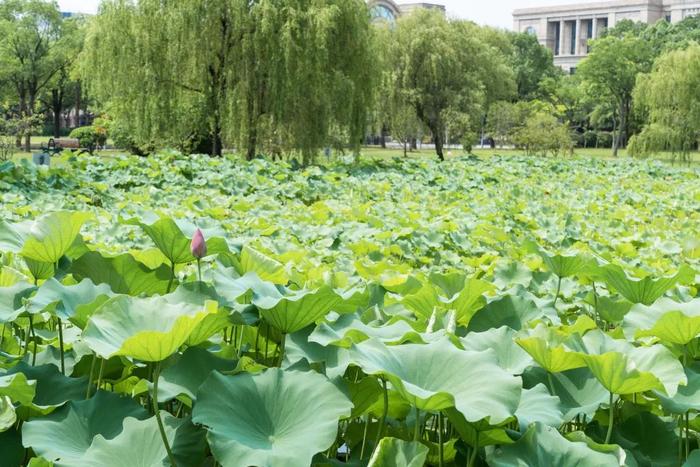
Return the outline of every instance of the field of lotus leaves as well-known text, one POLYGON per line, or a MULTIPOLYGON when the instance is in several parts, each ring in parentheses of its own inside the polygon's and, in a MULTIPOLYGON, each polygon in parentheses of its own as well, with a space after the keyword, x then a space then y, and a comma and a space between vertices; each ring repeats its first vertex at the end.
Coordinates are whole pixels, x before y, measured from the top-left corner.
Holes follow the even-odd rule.
POLYGON ((250 162, 164 153, 156 157, 81 157, 49 169, 9 161, 0 167, 0 466, 208 466, 243 467, 370 466, 374 467, 467 466, 700 466, 700 297, 700 170, 644 161, 560 160, 519 157, 459 158, 441 164, 425 160, 379 160, 304 168, 261 160, 250 162))

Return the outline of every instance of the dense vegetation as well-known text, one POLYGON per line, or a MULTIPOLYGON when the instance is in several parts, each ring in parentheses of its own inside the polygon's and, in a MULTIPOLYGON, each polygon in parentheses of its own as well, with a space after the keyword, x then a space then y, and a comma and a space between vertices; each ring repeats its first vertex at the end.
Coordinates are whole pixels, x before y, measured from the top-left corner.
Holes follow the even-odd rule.
POLYGON ((590 44, 591 52, 571 77, 554 67, 552 54, 531 35, 517 34, 446 17, 437 12, 420 10, 393 23, 372 23, 364 1, 313 0, 205 1, 174 2, 105 0, 97 17, 62 18, 54 4, 41 0, 1 0, 0 9, 0 111, 11 124, 0 126, 0 134, 24 140, 24 149, 28 151, 32 135, 42 128, 56 136, 99 117, 97 126, 108 131, 113 145, 144 156, 169 146, 187 153, 221 154, 226 148, 250 159, 263 155, 274 158, 290 155, 310 164, 323 149, 333 148, 357 153, 362 142, 373 140, 383 146, 389 136, 410 151, 420 141, 435 143, 436 154, 443 160, 445 144, 460 144, 467 150, 478 141, 519 148, 531 154, 569 154, 574 146, 611 148, 614 156, 631 141, 631 154, 644 157, 666 150, 684 161, 698 146, 698 87, 691 84, 696 70, 680 64, 681 57, 692 63, 700 34, 700 19, 692 16, 673 26, 665 21, 650 25, 621 21, 590 44), (659 87, 645 84, 658 76, 659 87), (673 116, 684 123, 679 129, 673 116))
POLYGON ((258 160, 243 165, 231 158, 186 157, 173 153, 145 159, 133 156, 107 159, 85 156, 50 170, 10 162, 0 166, 0 197, 7 216, 0 223, 0 445, 3 465, 146 465, 223 466, 336 465, 410 466, 539 465, 693 465, 696 460, 700 379, 694 362, 698 355, 697 279, 700 251, 692 224, 697 223, 698 171, 653 163, 519 158, 458 158, 439 163, 418 160, 350 161, 296 171, 285 163, 258 160))

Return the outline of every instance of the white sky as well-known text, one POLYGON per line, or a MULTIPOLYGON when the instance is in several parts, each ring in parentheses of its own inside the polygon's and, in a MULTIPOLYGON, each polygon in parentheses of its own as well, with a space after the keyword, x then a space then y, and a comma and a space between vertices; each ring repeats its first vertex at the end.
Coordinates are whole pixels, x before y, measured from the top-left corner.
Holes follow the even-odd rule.
MULTIPOLYGON (((475 21, 478 23, 507 28, 512 28, 512 11, 517 8, 549 5, 585 3, 580 1, 568 0, 425 0, 446 5, 450 15, 475 21)), ((100 0, 57 0, 63 11, 95 13, 100 0)))

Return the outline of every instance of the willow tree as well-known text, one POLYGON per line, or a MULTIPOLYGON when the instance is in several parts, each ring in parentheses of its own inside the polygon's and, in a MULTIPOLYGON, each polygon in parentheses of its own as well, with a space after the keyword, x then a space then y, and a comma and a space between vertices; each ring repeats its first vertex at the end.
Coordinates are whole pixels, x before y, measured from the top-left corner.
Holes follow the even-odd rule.
POLYGON ((369 21, 364 2, 357 0, 178 0, 167 2, 156 0, 107 0, 93 23, 83 59, 83 74, 93 92, 112 116, 128 129, 137 142, 154 146, 177 145, 186 148, 203 135, 210 143, 210 153, 220 155, 224 144, 234 145, 250 158, 271 146, 279 146, 288 151, 298 150, 308 161, 326 141, 331 128, 340 127, 358 144, 362 133, 367 105, 366 88, 370 82, 366 64, 369 39, 369 21))
POLYGON ((425 10, 416 12, 399 20, 396 27, 392 53, 396 89, 414 109, 417 116, 431 132, 439 159, 444 160, 443 148, 447 138, 448 121, 471 122, 471 129, 461 124, 461 132, 465 134, 475 129, 480 123, 486 104, 491 101, 506 98, 515 91, 512 71, 507 65, 503 51, 492 41, 492 31, 480 28, 472 23, 447 19, 439 12, 425 10))
POLYGON ((692 44, 686 49, 669 52, 661 56, 655 63, 652 71, 648 74, 640 76, 634 94, 635 103, 648 113, 648 124, 639 135, 634 136, 630 143, 630 152, 634 155, 645 155, 659 151, 669 151, 683 160, 689 160, 690 153, 700 145, 700 45, 692 44))

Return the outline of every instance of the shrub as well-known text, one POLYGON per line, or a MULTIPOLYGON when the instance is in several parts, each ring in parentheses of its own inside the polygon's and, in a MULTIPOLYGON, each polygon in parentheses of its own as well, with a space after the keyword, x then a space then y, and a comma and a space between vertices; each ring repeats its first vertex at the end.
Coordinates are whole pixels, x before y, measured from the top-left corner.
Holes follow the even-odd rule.
POLYGON ((92 148, 105 145, 107 140, 107 132, 105 127, 99 126, 87 126, 85 127, 80 127, 75 129, 70 133, 69 137, 78 140, 82 148, 92 148))
POLYGON ((571 152, 573 147, 571 136, 567 127, 551 115, 539 112, 532 115, 527 121, 524 126, 515 132, 514 137, 514 143, 519 147, 525 150, 528 155, 540 155, 545 156, 549 154, 556 156, 563 152, 571 152))

